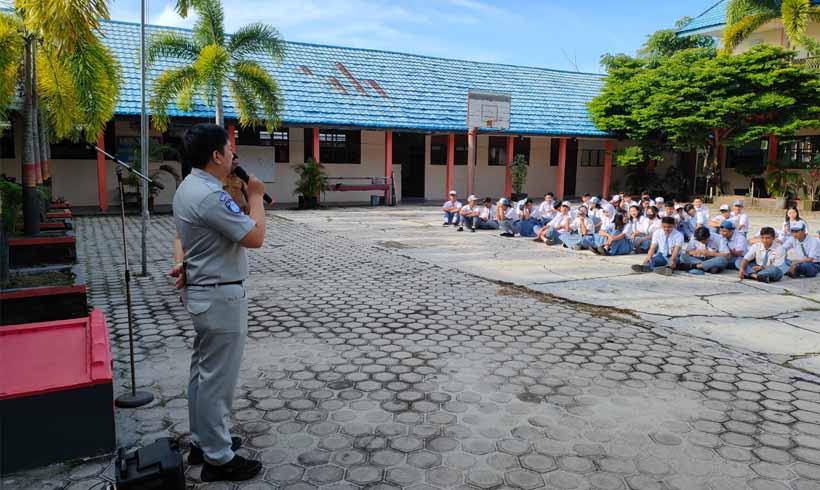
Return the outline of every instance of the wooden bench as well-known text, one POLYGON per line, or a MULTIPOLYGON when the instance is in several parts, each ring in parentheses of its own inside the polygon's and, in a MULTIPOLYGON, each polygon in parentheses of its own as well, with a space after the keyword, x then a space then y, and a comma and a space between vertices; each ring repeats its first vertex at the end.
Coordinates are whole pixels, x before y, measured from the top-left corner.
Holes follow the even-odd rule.
POLYGON ((328 178, 328 185, 325 186, 325 191, 336 191, 340 192, 351 191, 380 191, 385 192, 389 190, 389 185, 386 177, 336 177, 334 178, 328 178), (361 181, 361 183, 347 183, 342 181, 361 181), (332 180, 336 183, 331 183, 332 180))

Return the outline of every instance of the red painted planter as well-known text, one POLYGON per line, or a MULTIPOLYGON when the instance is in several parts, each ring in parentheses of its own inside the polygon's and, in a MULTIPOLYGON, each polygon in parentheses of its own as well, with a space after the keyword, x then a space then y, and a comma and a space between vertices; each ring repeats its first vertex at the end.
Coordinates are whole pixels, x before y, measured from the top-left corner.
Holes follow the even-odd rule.
POLYGON ((72 218, 72 212, 68 209, 61 209, 63 210, 47 212, 45 217, 48 219, 67 219, 72 218))
POLYGON ((0 302, 3 306, 0 310, 0 326, 36 322, 52 321, 86 317, 88 313, 87 292, 82 275, 74 268, 45 267, 36 269, 12 270, 12 285, 15 281, 15 276, 26 276, 26 287, 0 290, 0 302), (66 280, 73 280, 73 284, 55 284, 55 274, 65 274, 66 280))
POLYGON ((50 209, 69 209, 71 206, 69 202, 52 202, 48 205, 50 209))
MULTIPOLYGON (((68 219, 63 219, 59 220, 50 220, 41 222, 40 227, 41 231, 59 231, 72 230, 73 228, 72 220, 68 219)), ((17 230, 17 231, 22 233, 24 228, 20 225, 17 230)))
POLYGON ((76 239, 71 233, 55 233, 57 234, 32 237, 14 237, 8 239, 9 253, 9 267, 30 267, 47 264, 73 264, 76 260, 76 239))
POLYGON ((94 310, 89 316, 77 319, 10 326, 0 329, 0 410, 3 415, 3 430, 0 434, 0 447, 14 449, 0 452, 0 469, 5 474, 49 464, 113 452, 115 445, 112 371, 112 358, 108 332, 103 314, 100 310, 94 310))

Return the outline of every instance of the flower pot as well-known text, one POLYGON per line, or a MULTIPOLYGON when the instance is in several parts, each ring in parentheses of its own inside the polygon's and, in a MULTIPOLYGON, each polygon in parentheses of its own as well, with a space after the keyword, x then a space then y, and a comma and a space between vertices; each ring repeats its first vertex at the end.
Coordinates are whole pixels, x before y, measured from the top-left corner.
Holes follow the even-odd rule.
POLYGON ((517 202, 527 198, 529 194, 525 193, 519 193, 513 192, 511 195, 511 201, 513 202, 517 202))
POLYGON ((809 212, 813 211, 814 210, 818 207, 818 201, 814 200, 801 199, 800 201, 801 205, 802 211, 809 212))
POLYGON ((21 269, 12 269, 0 295, 3 307, 0 311, 0 325, 9 325, 87 317, 88 309, 86 287, 84 280, 76 267, 48 266, 39 268, 21 269))
POLYGON ((307 196, 300 195, 298 198, 298 209, 314 209, 318 208, 318 198, 315 196, 307 196))

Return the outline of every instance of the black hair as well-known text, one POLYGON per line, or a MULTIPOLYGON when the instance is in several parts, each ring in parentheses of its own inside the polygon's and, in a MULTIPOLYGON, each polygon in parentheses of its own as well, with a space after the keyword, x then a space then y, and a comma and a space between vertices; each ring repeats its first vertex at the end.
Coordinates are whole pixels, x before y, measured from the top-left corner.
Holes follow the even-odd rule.
POLYGON ((212 160, 214 150, 222 153, 225 146, 228 142, 228 134, 226 130, 220 126, 210 123, 199 123, 189 128, 185 133, 182 139, 183 159, 190 167, 202 169, 212 160))
POLYGON ((622 231, 625 226, 625 222, 624 215, 621 213, 616 213, 615 217, 613 219, 613 223, 615 230, 620 231, 622 231))
POLYGON ((688 215, 689 211, 696 209, 693 207, 695 206, 690 203, 691 204, 687 204, 684 206, 684 210, 688 215))
POLYGON ((675 218, 671 216, 666 216, 662 218, 662 224, 666 224, 673 225, 673 227, 676 223, 675 218))
POLYGON ((544 195, 547 196, 549 196, 554 198, 554 193, 552 192, 548 192, 544 195))
POLYGON ((711 233, 709 229, 705 227, 700 227, 695 230, 694 234, 694 238, 698 241, 706 240, 710 237, 711 233))
POLYGON ((554 201, 553 208, 554 210, 558 210, 561 208, 562 204, 562 203, 558 201, 554 201))
POLYGON ((490 197, 485 197, 483 202, 486 204, 487 203, 492 203, 493 201, 494 200, 490 197))
POLYGON ((533 202, 534 201, 530 198, 527 198, 524 204, 526 205, 527 204, 532 204, 533 202))
POLYGON ((799 221, 801 220, 799 210, 796 206, 792 205, 787 208, 785 216, 785 223, 789 223, 790 219, 788 213, 790 210, 794 210, 797 214, 796 220, 799 221))
POLYGON ((584 197, 591 197, 591 195, 589 193, 585 193, 581 196, 584 197))
POLYGON ((775 230, 771 227, 763 227, 760 231, 760 236, 766 235, 768 236, 772 236, 772 237, 776 236, 775 230))

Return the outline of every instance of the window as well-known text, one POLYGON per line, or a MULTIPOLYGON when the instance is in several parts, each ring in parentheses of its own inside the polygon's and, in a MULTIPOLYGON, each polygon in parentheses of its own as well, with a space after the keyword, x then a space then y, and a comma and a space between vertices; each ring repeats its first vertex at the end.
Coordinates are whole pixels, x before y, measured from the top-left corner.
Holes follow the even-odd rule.
POLYGON ((583 167, 602 167, 604 164, 606 150, 602 149, 585 149, 581 151, 581 158, 580 165, 583 167))
POLYGON ((788 163, 791 168, 802 168, 812 161, 820 152, 820 135, 798 137, 795 141, 781 143, 779 147, 780 158, 788 163))
POLYGON ((765 170, 766 160, 768 156, 768 151, 763 149, 765 144, 766 148, 768 144, 768 138, 758 140, 754 140, 739 148, 728 148, 726 156, 725 168, 738 168, 743 173, 760 173, 765 170))
MULTIPOLYGON (((447 158, 449 135, 433 135, 431 138, 431 165, 447 165, 447 158)), ((468 147, 467 135, 463 134, 456 134, 454 138, 455 142, 454 157, 454 165, 467 165, 468 147)))
POLYGON ((560 138, 551 138, 550 143, 550 166, 558 166, 559 164, 560 138))
POLYGON ((507 154, 507 137, 491 136, 489 138, 488 163, 489 166, 506 166, 507 154))
POLYGON ((15 158, 14 135, 11 124, 5 127, 0 126, 0 158, 15 158))
MULTIPOLYGON (((275 131, 270 132, 257 128, 250 127, 235 129, 235 140, 237 146, 274 146, 275 162, 280 163, 286 163, 290 161, 289 152, 289 132, 287 128, 281 128, 275 131)), ((310 133, 312 137, 312 129, 310 133)))
POLYGON ((62 140, 51 144, 51 159, 72 159, 81 160, 96 159, 96 152, 93 148, 89 148, 84 141, 73 142, 69 140, 62 140))
MULTIPOLYGON (((320 152, 320 162, 331 164, 337 163, 342 164, 361 164, 361 132, 357 130, 343 130, 321 129, 319 134, 320 152)), ((313 133, 313 128, 305 128, 305 161, 312 157, 313 133)))

